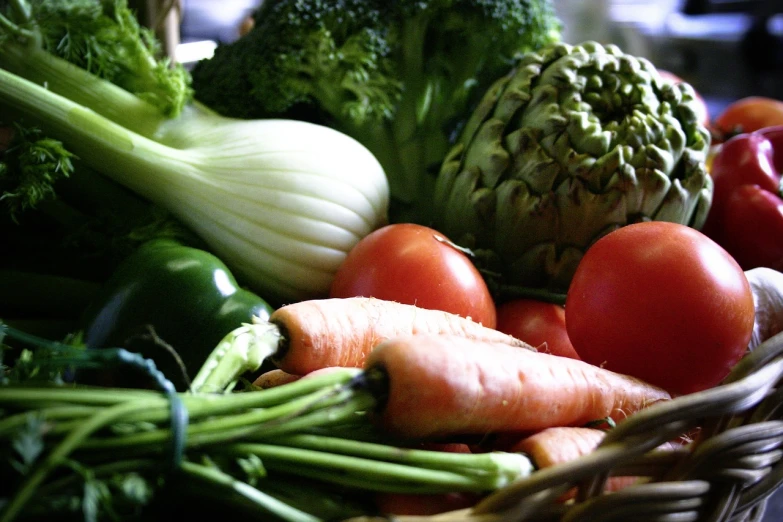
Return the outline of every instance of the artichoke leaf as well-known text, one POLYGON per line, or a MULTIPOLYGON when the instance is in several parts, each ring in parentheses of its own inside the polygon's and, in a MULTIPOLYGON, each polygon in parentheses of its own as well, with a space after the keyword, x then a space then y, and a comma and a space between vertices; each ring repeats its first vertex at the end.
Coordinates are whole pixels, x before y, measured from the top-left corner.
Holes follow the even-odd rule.
POLYGON ((490 251, 501 283, 532 285, 565 292, 581 255, 599 238, 617 228, 643 220, 665 220, 701 228, 712 200, 712 183, 705 167, 711 136, 697 117, 695 92, 689 84, 665 81, 649 60, 627 54, 615 45, 593 42, 571 45, 560 42, 524 55, 513 69, 491 86, 469 119, 443 163, 436 182, 434 226, 456 241, 471 240, 471 248, 490 251))

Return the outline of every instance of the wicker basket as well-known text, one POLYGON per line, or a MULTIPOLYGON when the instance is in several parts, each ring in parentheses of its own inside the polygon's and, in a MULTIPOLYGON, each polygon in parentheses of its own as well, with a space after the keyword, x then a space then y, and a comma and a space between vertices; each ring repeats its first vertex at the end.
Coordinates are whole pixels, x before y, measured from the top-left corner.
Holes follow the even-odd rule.
POLYGON ((508 521, 617 522, 760 521, 768 498, 783 481, 783 386, 783 337, 781 333, 763 343, 741 361, 721 386, 651 406, 619 423, 594 452, 573 462, 537 471, 533 475, 491 495, 474 508, 428 517, 395 516, 396 521, 449 521, 484 522, 508 521), (615 493, 605 492, 604 486, 609 475, 636 475, 649 478, 615 493), (660 443, 696 433, 695 442, 672 451, 653 451, 660 443), (576 487, 576 498, 566 503, 558 500, 564 493, 576 487))

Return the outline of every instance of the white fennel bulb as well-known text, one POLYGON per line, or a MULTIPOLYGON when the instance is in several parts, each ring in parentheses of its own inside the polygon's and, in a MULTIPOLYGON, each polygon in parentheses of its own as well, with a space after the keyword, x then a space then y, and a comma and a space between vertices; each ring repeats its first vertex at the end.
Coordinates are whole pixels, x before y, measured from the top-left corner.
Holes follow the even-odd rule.
POLYGON ((336 271, 350 249, 365 235, 387 222, 389 195, 387 179, 376 158, 360 142, 331 128, 297 120, 237 120, 223 117, 192 104, 180 117, 163 122, 152 136, 143 136, 87 108, 9 72, 0 69, 0 103, 35 121, 47 134, 62 141, 88 165, 166 209, 192 229, 251 288, 263 297, 283 302, 325 296, 336 271))

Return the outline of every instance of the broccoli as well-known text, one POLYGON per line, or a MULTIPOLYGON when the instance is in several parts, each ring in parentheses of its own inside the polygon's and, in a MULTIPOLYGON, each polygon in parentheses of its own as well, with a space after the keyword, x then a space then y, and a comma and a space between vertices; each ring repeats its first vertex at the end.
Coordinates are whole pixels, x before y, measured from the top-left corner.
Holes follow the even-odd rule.
POLYGON ((254 28, 236 41, 219 45, 213 57, 198 62, 191 72, 196 99, 223 115, 242 118, 291 117, 329 125, 356 138, 375 154, 388 175, 394 206, 392 219, 426 221, 436 173, 450 145, 475 104, 491 84, 511 70, 520 56, 559 39, 561 26, 550 0, 267 0, 253 13, 254 28))

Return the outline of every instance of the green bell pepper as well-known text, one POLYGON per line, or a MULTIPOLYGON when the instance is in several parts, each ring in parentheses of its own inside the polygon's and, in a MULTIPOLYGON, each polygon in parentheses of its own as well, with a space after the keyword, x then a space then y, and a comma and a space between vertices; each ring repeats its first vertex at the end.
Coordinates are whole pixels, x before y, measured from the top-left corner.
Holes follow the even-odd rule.
MULTIPOLYGON (((195 375, 220 340, 232 330, 257 318, 267 320, 273 308, 255 293, 239 287, 233 275, 221 260, 209 252, 167 239, 156 239, 145 243, 124 260, 102 287, 85 312, 83 342, 89 348, 123 347, 151 359, 180 390, 188 388, 190 378, 195 375)), ((96 377, 101 385, 140 387, 139 376, 101 373, 90 376, 83 374, 78 380, 90 382, 96 377)))

